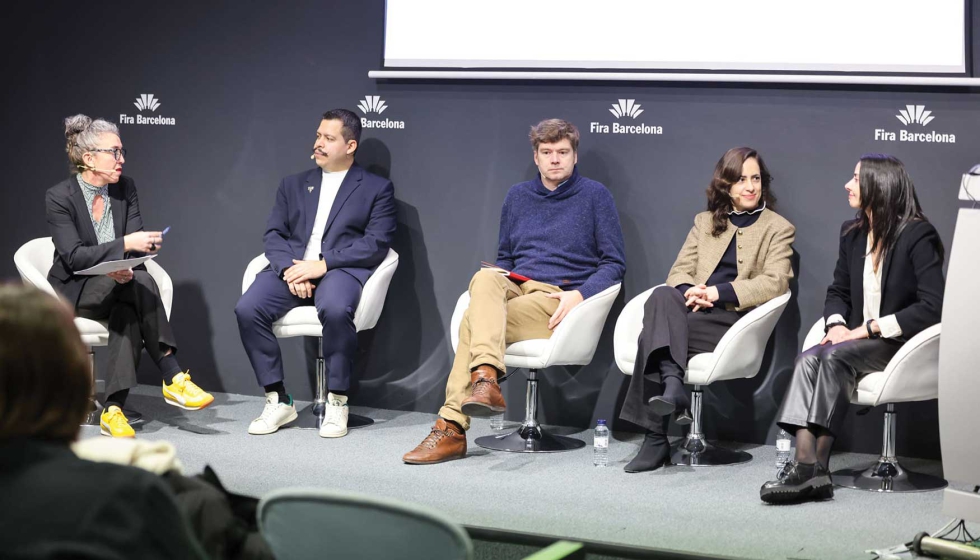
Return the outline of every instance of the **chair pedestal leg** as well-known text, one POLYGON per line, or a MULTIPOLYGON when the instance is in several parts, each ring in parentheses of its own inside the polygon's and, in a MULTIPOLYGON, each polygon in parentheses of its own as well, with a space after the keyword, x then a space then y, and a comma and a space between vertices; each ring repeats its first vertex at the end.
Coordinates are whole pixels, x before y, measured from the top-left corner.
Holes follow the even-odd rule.
POLYGON ((701 425, 703 402, 703 395, 701 386, 695 386, 692 392, 692 399, 691 412, 693 419, 689 432, 685 438, 679 440, 672 445, 671 463, 676 465, 697 466, 719 466, 743 463, 751 460, 752 456, 748 452, 725 449, 708 443, 704 436, 701 425))
POLYGON ((95 392, 95 372, 94 355, 93 350, 89 347, 88 356, 92 380, 92 394, 90 398, 90 404, 88 413, 83 419, 80 426, 100 426, 100 416, 102 408, 102 404, 97 400, 95 392))
POLYGON ((929 491, 945 488, 948 483, 942 478, 906 470, 899 464, 895 451, 896 417, 893 403, 888 403, 884 418, 883 441, 882 454, 874 465, 864 468, 840 470, 832 473, 832 480, 836 486, 886 493, 900 493, 929 491))
MULTIPOLYGON (((92 348, 88 348, 88 354, 89 364, 92 377, 92 393, 88 412, 81 422, 80 426, 101 426, 100 420, 101 414, 104 408, 104 403, 98 401, 96 394, 96 386, 98 382, 95 375, 95 369, 94 352, 92 348)), ((123 412, 131 426, 139 424, 143 422, 143 417, 141 413, 124 407, 123 412)))
POLYGON ((527 453, 538 453, 567 451, 584 447, 584 441, 564 436, 554 435, 547 433, 536 420, 537 402, 537 370, 532 368, 528 372, 526 402, 526 414, 522 425, 516 430, 508 434, 480 437, 475 440, 477 445, 484 448, 500 451, 527 453))
MULTIPOLYGON (((297 420, 288 425, 300 429, 319 430, 325 415, 327 395, 326 370, 322 347, 322 338, 318 338, 318 348, 316 362, 316 386, 314 400, 310 405, 299 411, 297 420)), ((373 419, 363 416, 350 413, 348 419, 348 428, 354 428, 366 426, 374 423, 373 419)))

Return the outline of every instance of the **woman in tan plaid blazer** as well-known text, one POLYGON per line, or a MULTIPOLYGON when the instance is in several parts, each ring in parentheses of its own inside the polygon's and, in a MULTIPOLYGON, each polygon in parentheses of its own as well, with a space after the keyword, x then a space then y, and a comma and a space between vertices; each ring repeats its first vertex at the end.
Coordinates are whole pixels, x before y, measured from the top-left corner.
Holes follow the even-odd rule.
POLYGON ((654 290, 646 303, 634 371, 620 417, 647 429, 639 454, 624 468, 628 472, 642 472, 658 468, 666 463, 670 449, 666 436, 667 424, 672 413, 677 413, 677 424, 690 424, 689 401, 683 382, 687 361, 693 355, 712 351, 728 329, 748 310, 786 292, 792 275, 791 260, 795 227, 773 210, 775 199, 771 187, 771 177, 761 156, 750 147, 730 149, 716 164, 713 178, 707 190, 708 210, 695 216, 694 224, 668 275, 666 284, 654 290))

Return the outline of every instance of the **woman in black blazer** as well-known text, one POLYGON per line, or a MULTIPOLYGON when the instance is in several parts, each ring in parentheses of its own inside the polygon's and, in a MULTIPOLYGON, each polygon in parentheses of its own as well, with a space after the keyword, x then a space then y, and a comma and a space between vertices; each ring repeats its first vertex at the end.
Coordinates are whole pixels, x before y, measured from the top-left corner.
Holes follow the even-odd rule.
POLYGON ((102 262, 156 253, 162 245, 163 235, 160 231, 144 231, 134 182, 121 174, 126 155, 116 125, 100 119, 94 121, 85 115, 76 115, 65 120, 68 155, 72 176, 46 192, 46 215, 55 248, 53 263, 47 278, 55 290, 67 298, 78 316, 95 320, 107 320, 109 330, 105 409, 100 422, 103 434, 115 437, 133 437, 134 433, 122 411, 129 389, 137 384, 136 370, 143 347, 163 373, 163 395, 169 404, 191 410, 203 408, 213 401, 213 397, 200 389, 180 367, 175 357, 176 345, 156 283, 143 266, 99 276, 75 274, 102 262))
POLYGON ((911 180, 900 161, 890 155, 866 154, 859 160, 851 180, 845 185, 850 206, 858 210, 856 219, 843 223, 834 280, 827 292, 824 313, 826 335, 819 345, 799 355, 791 382, 777 417, 777 424, 797 437, 796 455, 776 480, 768 482, 760 489, 761 499, 769 503, 828 498, 834 495, 828 464, 832 444, 839 431, 859 376, 883 370, 904 342, 919 332, 940 322, 944 286, 943 267, 944 251, 939 235, 923 214, 911 180))

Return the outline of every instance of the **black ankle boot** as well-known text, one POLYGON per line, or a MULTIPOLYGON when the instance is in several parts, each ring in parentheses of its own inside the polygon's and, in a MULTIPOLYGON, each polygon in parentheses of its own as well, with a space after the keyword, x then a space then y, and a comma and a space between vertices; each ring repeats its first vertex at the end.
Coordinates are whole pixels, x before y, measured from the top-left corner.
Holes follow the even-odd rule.
POLYGON ((813 500, 829 499, 833 497, 833 485, 829 472, 821 463, 809 464, 793 461, 785 466, 777 480, 766 482, 760 490, 760 498, 766 503, 786 503, 813 500))
MULTIPOLYGON (((681 378, 672 375, 663 377, 664 387, 664 391, 662 395, 652 397, 648 402, 651 407, 654 414, 661 416, 667 416, 673 413, 677 410, 687 410, 690 406, 690 401, 681 378)), ((677 418, 680 424, 681 417, 677 418)), ((690 423, 689 420, 683 423, 690 423)))
POLYGON ((647 431, 638 453, 623 469, 629 473, 635 473, 655 470, 668 463, 670 455, 670 446, 669 441, 664 433, 656 433, 647 431))

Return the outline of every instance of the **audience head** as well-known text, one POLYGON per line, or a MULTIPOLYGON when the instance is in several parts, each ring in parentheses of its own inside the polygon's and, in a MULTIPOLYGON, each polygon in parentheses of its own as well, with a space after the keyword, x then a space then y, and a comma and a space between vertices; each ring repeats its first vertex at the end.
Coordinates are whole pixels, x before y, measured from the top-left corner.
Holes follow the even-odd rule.
POLYGON ((767 208, 773 209, 776 200, 771 188, 772 178, 762 157, 756 150, 748 147, 737 147, 727 151, 716 164, 712 179, 707 190, 708 209, 713 215, 713 227, 712 234, 716 236, 721 235, 727 227, 729 213, 733 211, 745 212, 754 210, 764 203, 767 208))
POLYGON ((550 189, 554 189, 571 176, 577 163, 577 152, 580 136, 578 129, 570 122, 560 119, 546 119, 531 127, 529 136, 533 149, 534 161, 540 172, 542 183, 550 189))
POLYGON ((82 173, 85 180, 97 186, 118 182, 122 172, 122 167, 125 162, 125 156, 118 129, 115 124, 102 119, 93 120, 82 113, 65 118, 66 149, 71 174, 82 173))
POLYGON ((352 164, 360 139, 362 127, 360 119, 351 111, 344 109, 332 109, 324 113, 316 134, 316 139, 313 150, 313 158, 319 167, 327 171, 342 171, 348 169, 352 164))
POLYGON ((35 288, 18 285, 0 285, 0 441, 15 438, 32 438, 69 443, 77 437, 80 424, 89 411, 92 379, 88 353, 74 324, 72 311, 66 303, 35 288))
POLYGON ((852 177, 845 185, 849 205, 857 210, 856 220, 846 231, 856 228, 865 229, 871 233, 873 240, 872 253, 882 256, 893 247, 900 233, 909 222, 917 220, 926 220, 916 194, 913 182, 900 160, 893 156, 885 154, 870 153, 862 155, 855 167, 852 177))

